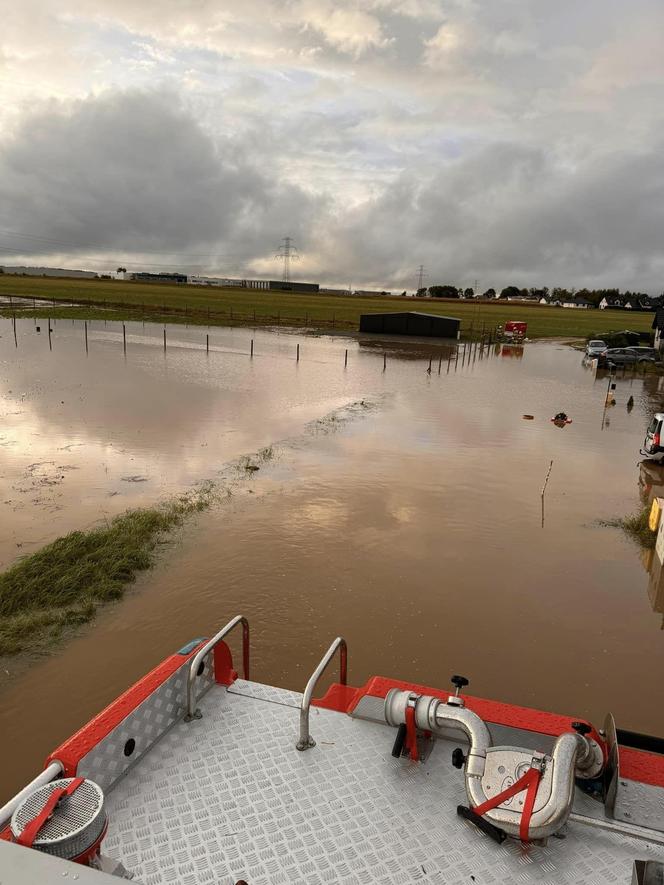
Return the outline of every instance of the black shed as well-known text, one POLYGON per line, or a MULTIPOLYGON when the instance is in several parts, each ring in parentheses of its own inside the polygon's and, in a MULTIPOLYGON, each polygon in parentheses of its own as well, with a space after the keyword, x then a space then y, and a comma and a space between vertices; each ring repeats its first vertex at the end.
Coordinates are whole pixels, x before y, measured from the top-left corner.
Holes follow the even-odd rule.
POLYGON ((364 314, 360 316, 360 331, 364 332, 397 335, 411 335, 415 336, 449 338, 459 338, 461 319, 420 312, 411 311, 409 312, 364 314))

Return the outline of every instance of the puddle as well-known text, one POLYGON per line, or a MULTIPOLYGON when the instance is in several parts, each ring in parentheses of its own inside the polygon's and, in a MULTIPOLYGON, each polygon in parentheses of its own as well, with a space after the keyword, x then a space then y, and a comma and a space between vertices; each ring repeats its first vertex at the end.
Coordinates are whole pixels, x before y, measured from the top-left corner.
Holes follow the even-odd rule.
POLYGON ((383 370, 384 350, 361 342, 238 329, 210 331, 211 354, 205 352, 205 329, 168 329, 174 343, 164 356, 161 328, 127 324, 127 359, 123 354, 121 326, 89 325, 90 352, 86 359, 80 324, 58 321, 50 350, 25 321, 18 321, 19 349, 6 325, 0 327, 2 436, 17 443, 0 448, 2 538, 7 559, 70 529, 225 473, 227 463, 264 448, 271 456, 246 460, 252 467, 237 494, 190 524, 168 545, 156 570, 141 577, 122 602, 104 610, 93 625, 49 657, 26 664, 9 662, 0 677, 0 750, 13 759, 6 793, 37 771, 46 753, 157 662, 194 636, 208 635, 239 612, 251 621, 253 677, 300 690, 330 641, 340 633, 349 641, 349 678, 355 685, 378 673, 445 687, 454 671, 469 676, 471 693, 600 720, 611 709, 620 727, 653 733, 664 732, 664 714, 658 702, 664 657, 662 574, 645 573, 638 548, 618 530, 599 527, 596 520, 628 514, 664 482, 659 467, 640 468, 638 451, 649 414, 664 403, 661 378, 618 378, 615 407, 604 409, 607 379, 595 379, 574 350, 543 343, 450 359, 437 354, 429 374, 430 347, 392 348, 383 370), (57 485, 38 487, 39 504, 13 488, 60 475, 57 485), (564 410, 573 422, 559 429, 549 419, 564 410), (549 470, 543 524, 540 493, 549 470), (251 336, 255 341, 255 359, 248 358, 251 336))

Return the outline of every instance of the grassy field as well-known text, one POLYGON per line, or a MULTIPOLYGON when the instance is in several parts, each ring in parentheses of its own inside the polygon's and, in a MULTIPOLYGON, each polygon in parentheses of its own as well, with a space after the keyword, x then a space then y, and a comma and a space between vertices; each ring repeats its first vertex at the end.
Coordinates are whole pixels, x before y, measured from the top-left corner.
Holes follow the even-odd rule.
POLYGON ((102 526, 85 532, 74 531, 21 560, 0 575, 0 656, 9 656, 24 652, 42 652, 50 649, 63 634, 93 618, 99 606, 121 597, 138 572, 149 568, 153 563, 159 542, 189 515, 207 509, 214 495, 211 485, 191 495, 185 495, 154 508, 128 511, 102 526))
MULTIPOLYGON (((416 310, 461 318, 463 337, 475 336, 509 320, 526 320, 529 338, 554 337, 585 337, 591 334, 628 329, 636 331, 650 330, 653 314, 621 311, 577 310, 522 303, 442 301, 438 299, 406 299, 398 296, 382 297, 364 297, 290 293, 248 289, 136 283, 122 281, 66 278, 47 278, 0 275, 0 295, 49 300, 44 302, 35 301, 34 314, 38 316, 63 316, 78 318, 148 319, 159 322, 183 322, 216 325, 300 325, 323 330, 358 330, 360 314, 385 311, 416 310), (62 302, 81 305, 75 308, 62 308, 62 302)), ((11 313, 11 308, 0 311, 5 316, 11 313)))

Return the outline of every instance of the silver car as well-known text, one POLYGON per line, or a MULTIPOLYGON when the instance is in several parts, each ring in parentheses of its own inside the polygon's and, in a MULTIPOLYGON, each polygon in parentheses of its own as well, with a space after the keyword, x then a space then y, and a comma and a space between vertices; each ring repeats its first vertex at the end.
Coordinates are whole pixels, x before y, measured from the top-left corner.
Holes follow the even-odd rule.
POLYGON ((600 340, 591 340, 587 344, 585 352, 587 357, 594 358, 599 356, 607 351, 608 347, 604 341, 600 340))

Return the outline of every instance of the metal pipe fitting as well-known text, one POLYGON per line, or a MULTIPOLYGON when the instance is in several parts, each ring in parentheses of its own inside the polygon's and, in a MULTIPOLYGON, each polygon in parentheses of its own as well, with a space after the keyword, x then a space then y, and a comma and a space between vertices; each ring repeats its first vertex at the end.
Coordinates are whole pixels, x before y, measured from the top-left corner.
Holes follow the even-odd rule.
MULTIPOLYGON (((417 727, 445 737, 450 729, 461 731, 466 737, 470 747, 465 764, 465 787, 471 808, 477 808, 499 792, 495 785, 505 778, 506 765, 514 770, 509 771, 512 784, 533 764, 537 755, 530 750, 513 747, 493 747, 488 727, 479 716, 466 708, 447 704, 431 696, 419 696, 412 692, 392 689, 385 698, 385 718, 390 725, 397 726, 405 722, 405 711, 409 701, 415 700, 415 719, 417 727), (494 785, 488 796, 490 784, 494 785)), ((560 830, 569 817, 574 799, 575 775, 593 777, 600 773, 604 764, 601 749, 593 739, 571 732, 557 737, 551 756, 543 757, 544 772, 538 788, 535 808, 530 818, 529 831, 533 840, 545 838, 560 830)), ((513 808, 499 806, 486 812, 485 818, 512 836, 519 836, 522 804, 513 808)))
MULTIPOLYGON (((574 797, 576 760, 579 752, 579 744, 574 734, 566 733, 559 736, 555 742, 551 757, 546 758, 546 766, 549 770, 541 783, 537 794, 539 802, 546 800, 538 807, 537 803, 530 819, 529 831, 532 839, 543 839, 559 831, 566 822, 571 811, 574 797), (548 796, 542 796, 542 789, 548 790, 548 796)), ((487 812, 486 817, 493 823, 512 836, 519 836, 521 814, 519 810, 499 807, 487 812)), ((487 798, 479 779, 466 778, 466 787, 469 798, 474 807, 483 803, 487 798)), ((527 757, 532 757, 532 751, 517 751, 522 753, 527 757)))
POLYGON ((462 731, 470 745, 466 766, 466 776, 474 778, 482 776, 484 769, 484 761, 487 749, 491 746, 491 738, 487 727, 484 722, 478 715, 464 707, 446 704, 439 699, 432 696, 419 696, 412 692, 393 689, 388 692, 385 701, 385 715, 387 722, 391 725, 397 726, 405 722, 405 711, 410 699, 415 698, 415 721, 418 728, 440 734, 443 729, 450 728, 462 731))

